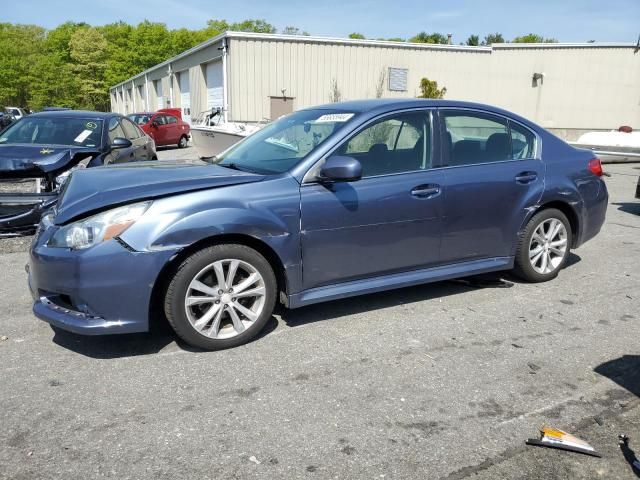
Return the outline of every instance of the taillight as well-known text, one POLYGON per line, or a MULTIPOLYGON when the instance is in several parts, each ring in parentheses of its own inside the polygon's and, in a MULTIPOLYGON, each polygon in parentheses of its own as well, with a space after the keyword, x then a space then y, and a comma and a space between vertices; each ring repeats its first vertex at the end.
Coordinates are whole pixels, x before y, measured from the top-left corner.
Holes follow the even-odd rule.
POLYGON ((599 176, 599 177, 603 175, 603 171, 601 161, 599 158, 595 157, 595 158, 591 159, 588 164, 588 168, 594 175, 599 176))

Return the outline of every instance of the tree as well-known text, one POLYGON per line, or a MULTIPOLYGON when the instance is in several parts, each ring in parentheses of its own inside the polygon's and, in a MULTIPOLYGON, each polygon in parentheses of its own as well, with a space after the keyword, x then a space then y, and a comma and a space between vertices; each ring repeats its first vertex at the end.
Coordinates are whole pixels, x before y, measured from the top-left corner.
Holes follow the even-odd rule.
POLYGON ((353 39, 365 39, 365 37, 363 34, 355 32, 348 34, 348 38, 353 39))
POLYGON ((41 51, 45 37, 45 29, 34 25, 14 25, 0 22, 0 104, 26 107, 28 103, 30 86, 33 78, 33 66, 41 55, 41 51))
POLYGON ((342 95, 340 90, 338 86, 337 79, 334 78, 331 83, 329 98, 330 102, 335 103, 340 102, 342 98, 342 95))
POLYGON ((108 49, 108 44, 105 38, 96 28, 90 27, 77 30, 71 37, 69 42, 70 54, 73 63, 71 69, 77 77, 79 90, 78 95, 83 106, 93 110, 107 109, 108 99, 107 85, 104 80, 107 67, 108 49))
POLYGON ((380 71, 378 79, 378 84, 377 82, 376 87, 375 94, 376 98, 380 98, 383 96, 385 83, 386 79, 386 69, 382 68, 380 71))
POLYGON ((448 44, 448 37, 440 33, 428 33, 424 31, 419 33, 415 36, 409 39, 409 42, 414 43, 442 44, 448 44))
POLYGON ((480 43, 479 36, 474 34, 475 35, 470 35, 468 39, 466 41, 466 45, 471 46, 478 46, 480 43))
POLYGON ((244 21, 231 24, 229 30, 236 31, 246 32, 265 33, 276 33, 277 29, 272 25, 267 22, 263 19, 250 19, 244 21))
POLYGON ((496 43, 505 43, 504 37, 503 37, 501 33, 497 33, 488 34, 484 39, 482 43, 482 45, 490 45, 496 43))
POLYGON ((377 40, 383 41, 398 42, 406 42, 406 39, 398 37, 394 37, 390 38, 378 38, 377 40))
POLYGON ((425 77, 421 79, 420 85, 421 95, 418 96, 418 98, 423 98, 442 99, 446 93, 447 90, 446 87, 438 88, 437 81, 429 79, 425 77))
POLYGON ((552 38, 545 38, 540 35, 531 33, 525 35, 516 37, 511 41, 514 43, 557 43, 559 40, 552 38))

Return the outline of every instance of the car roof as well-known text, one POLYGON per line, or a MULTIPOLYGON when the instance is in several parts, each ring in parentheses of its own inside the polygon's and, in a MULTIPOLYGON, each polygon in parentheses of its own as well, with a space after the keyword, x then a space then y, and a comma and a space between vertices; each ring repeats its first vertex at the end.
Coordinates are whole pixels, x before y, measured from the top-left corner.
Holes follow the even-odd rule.
POLYGON ((340 102, 321 105, 304 109, 305 110, 323 109, 357 113, 378 114, 382 114, 408 108, 426 108, 430 107, 439 108, 462 108, 482 110, 488 112, 509 117, 535 129, 540 128, 532 122, 511 111, 504 110, 498 107, 480 103, 464 101, 437 99, 407 98, 399 99, 375 99, 359 100, 340 102))
POLYGON ((44 111, 35 113, 29 116, 32 117, 61 118, 75 118, 92 119, 101 120, 110 118, 115 116, 119 117, 122 115, 111 112, 102 112, 78 110, 54 110, 52 111, 44 111))

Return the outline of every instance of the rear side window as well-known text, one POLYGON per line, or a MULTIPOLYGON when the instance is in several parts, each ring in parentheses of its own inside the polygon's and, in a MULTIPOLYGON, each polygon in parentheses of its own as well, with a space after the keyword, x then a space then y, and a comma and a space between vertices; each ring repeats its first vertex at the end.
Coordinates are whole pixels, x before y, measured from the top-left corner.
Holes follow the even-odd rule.
POLYGON ((507 120, 489 115, 471 112, 445 112, 443 116, 445 128, 445 146, 449 151, 449 165, 456 166, 500 161, 507 160, 512 158, 510 133, 507 120))
POLYGON ((115 138, 127 138, 124 131, 120 125, 117 118, 113 117, 109 122, 108 126, 109 130, 108 135, 111 144, 115 138))
POLYGON ((177 118, 172 116, 166 116, 167 124, 176 124, 177 122, 177 118))
POLYGON ((121 120, 126 136, 130 140, 134 140, 140 137, 140 131, 129 119, 123 118, 121 120))
POLYGON ((535 158, 535 135, 528 129, 513 122, 509 122, 511 134, 512 150, 512 158, 517 159, 535 158))

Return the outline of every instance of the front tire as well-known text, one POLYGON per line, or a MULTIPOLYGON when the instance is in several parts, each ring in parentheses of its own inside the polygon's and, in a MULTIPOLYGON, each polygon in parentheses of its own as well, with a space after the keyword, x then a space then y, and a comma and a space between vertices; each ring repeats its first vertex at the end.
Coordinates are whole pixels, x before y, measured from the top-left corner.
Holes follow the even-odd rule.
POLYGON ((565 264, 569 255, 572 242, 572 233, 570 223, 564 213, 556 209, 546 209, 536 214, 528 223, 521 237, 518 245, 515 259, 514 272, 520 277, 529 282, 542 282, 550 280, 556 277, 565 264))
POLYGON ((272 315, 276 300, 277 286, 275 275, 268 261, 256 251, 243 245, 224 244, 206 248, 195 253, 181 263, 170 282, 165 297, 164 308, 167 319, 179 337, 189 344, 207 350, 217 350, 245 344, 259 333, 272 315))

